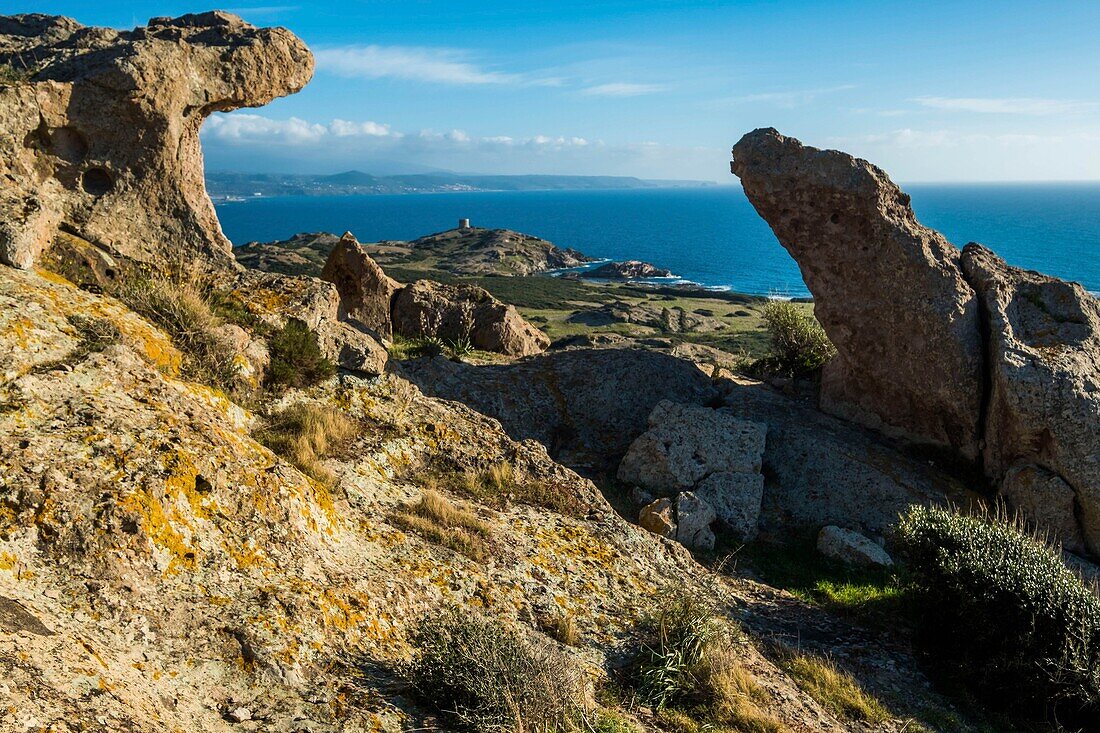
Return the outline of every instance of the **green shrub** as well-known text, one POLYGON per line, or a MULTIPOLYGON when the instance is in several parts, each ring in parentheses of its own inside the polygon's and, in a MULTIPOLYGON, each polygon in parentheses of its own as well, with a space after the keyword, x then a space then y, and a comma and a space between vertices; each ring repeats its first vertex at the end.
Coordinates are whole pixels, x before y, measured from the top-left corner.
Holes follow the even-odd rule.
POLYGON ((934 664, 953 683, 962 684, 993 705, 1030 716, 1043 714, 1093 729, 1100 724, 1100 598, 1064 565, 1056 551, 1022 532, 1017 526, 990 515, 964 516, 942 508, 912 508, 899 525, 898 544, 914 575, 920 607, 920 642, 934 664))
POLYGON ((268 386, 308 387, 332 376, 335 372, 335 366, 322 353, 315 333, 303 322, 297 319, 288 319, 282 328, 273 332, 268 338, 270 361, 267 376, 268 386))
POLYGON ((28 69, 20 69, 15 67, 10 64, 0 64, 0 86, 19 86, 28 82, 34 74, 28 69))
POLYGON ((560 652, 548 645, 533 643, 497 622, 457 610, 444 613, 430 613, 418 624, 411 639, 415 654, 407 668, 407 676, 418 696, 439 710, 457 729, 482 733, 501 733, 569 731, 579 730, 584 717, 584 692, 583 677, 578 667, 560 652))
POLYGON ((804 375, 818 370, 836 354, 835 349, 821 326, 814 317, 792 302, 782 301, 770 301, 760 311, 768 332, 770 341, 769 354, 756 364, 755 370, 759 372, 792 376, 804 375))

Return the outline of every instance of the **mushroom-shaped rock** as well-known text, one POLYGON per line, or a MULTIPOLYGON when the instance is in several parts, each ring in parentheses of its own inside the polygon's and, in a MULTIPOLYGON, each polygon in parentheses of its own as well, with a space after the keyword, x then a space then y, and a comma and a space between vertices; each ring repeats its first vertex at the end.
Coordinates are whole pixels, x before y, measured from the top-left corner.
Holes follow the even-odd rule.
POLYGON ((231 264, 231 245, 222 232, 205 188, 199 129, 211 113, 262 105, 303 88, 313 73, 313 56, 298 38, 283 28, 257 28, 223 11, 172 18, 154 18, 147 26, 124 32, 83 26, 69 19, 39 14, 0 16, 0 64, 25 72, 25 79, 0 83, 0 178, 8 181, 0 191, 0 262, 29 269, 61 229, 75 234, 110 253, 145 262, 164 262, 168 257, 203 258, 231 264))
MULTIPOLYGON (((990 393, 986 422, 985 471, 998 484, 1006 479, 1009 489, 1020 483, 1010 469, 1019 463, 1040 466, 1064 481, 1074 492, 1085 543, 1093 554, 1100 554, 1100 328, 1100 303, 1080 285, 1010 266, 987 248, 971 243, 963 249, 962 266, 977 291, 988 324, 990 393)), ((1059 533, 1063 542, 1072 539, 1073 533, 1056 522, 1047 528, 1059 533)))
POLYGON ((841 152, 811 148, 772 129, 760 129, 744 136, 733 149, 732 171, 739 177, 750 201, 797 263, 815 300, 815 312, 838 352, 822 371, 821 404, 827 411, 894 435, 951 448, 971 459, 978 454, 982 375, 982 348, 976 297, 960 270, 959 251, 937 232, 918 223, 907 196, 879 167, 841 152))

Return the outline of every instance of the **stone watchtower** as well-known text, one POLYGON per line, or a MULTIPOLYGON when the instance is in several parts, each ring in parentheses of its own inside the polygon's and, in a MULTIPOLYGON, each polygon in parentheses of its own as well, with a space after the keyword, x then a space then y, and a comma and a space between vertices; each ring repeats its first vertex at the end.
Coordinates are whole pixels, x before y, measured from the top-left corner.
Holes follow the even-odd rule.
POLYGON ((470 229, 471 227, 470 223, 470 219, 466 218, 460 218, 458 224, 458 229, 470 229))

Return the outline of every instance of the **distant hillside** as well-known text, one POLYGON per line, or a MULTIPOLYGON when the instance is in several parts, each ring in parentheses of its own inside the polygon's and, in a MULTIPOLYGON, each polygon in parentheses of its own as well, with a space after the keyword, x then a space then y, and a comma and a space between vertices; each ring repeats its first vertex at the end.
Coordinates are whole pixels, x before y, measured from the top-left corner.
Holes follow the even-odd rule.
POLYGON ((475 191, 577 190, 712 186, 717 183, 704 181, 650 181, 633 177, 613 176, 535 175, 469 175, 440 172, 380 176, 355 170, 332 175, 252 174, 242 173, 207 173, 206 180, 209 193, 216 199, 295 195, 343 195, 475 191))

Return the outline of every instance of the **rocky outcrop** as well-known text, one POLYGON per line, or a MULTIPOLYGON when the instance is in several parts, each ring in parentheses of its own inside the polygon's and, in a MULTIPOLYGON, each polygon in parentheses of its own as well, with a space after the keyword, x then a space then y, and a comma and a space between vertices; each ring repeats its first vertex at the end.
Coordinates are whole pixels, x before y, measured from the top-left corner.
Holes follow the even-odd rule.
POLYGON ((497 419, 515 440, 533 439, 545 445, 553 457, 571 467, 596 471, 613 470, 634 439, 647 429, 647 418, 661 400, 687 404, 706 404, 717 396, 709 378, 688 362, 659 353, 630 349, 578 349, 563 351, 553 351, 510 364, 475 366, 439 358, 403 362, 401 370, 427 394, 464 403, 484 414, 497 419))
POLYGON ((359 323, 385 339, 392 338, 391 310, 394 297, 401 285, 386 275, 382 269, 367 253, 351 233, 347 232, 334 246, 320 276, 335 285, 340 297, 340 316, 359 323))
POLYGON ((334 284, 312 277, 297 277, 245 269, 238 276, 235 292, 255 315, 275 327, 282 327, 288 319, 298 319, 316 334, 320 349, 329 360, 343 368, 371 375, 382 374, 388 361, 388 352, 375 333, 355 322, 341 318, 340 296, 334 284))
POLYGON ((610 262, 588 271, 583 275, 594 278, 618 280, 630 280, 656 278, 668 278, 673 276, 671 271, 648 263, 636 260, 627 260, 629 261, 610 262))
POLYGON ((394 331, 407 337, 432 336, 451 341, 468 339, 473 347, 516 357, 540 353, 550 344, 549 337, 525 321, 515 307, 501 302, 484 289, 470 285, 446 285, 428 280, 420 280, 404 287, 393 301, 392 319, 394 331))
MULTIPOLYGON (((407 243, 386 243, 393 245, 406 245, 413 257, 422 257, 425 253, 435 259, 439 268, 459 275, 503 275, 526 276, 549 270, 576 267, 592 260, 583 254, 570 248, 560 248, 548 241, 534 236, 506 229, 488 229, 477 227, 462 227, 429 235, 407 243)), ((408 254, 395 249, 390 259, 394 262, 406 261, 408 254)))
POLYGON ((959 265, 959 252, 939 233, 918 224, 907 197, 880 168, 841 152, 811 148, 772 129, 761 129, 745 135, 733 150, 732 171, 740 177, 748 198, 798 264, 815 301, 815 313, 837 350, 837 356, 823 368, 820 404, 827 411, 888 433, 953 449, 971 459, 978 455, 982 386, 982 347, 976 298, 959 265))
MULTIPOLYGON (((1017 466, 1032 465, 1053 475, 1072 488, 1079 511, 1080 527, 1089 550, 1100 555, 1100 338, 1100 303, 1079 285, 1010 266, 986 248, 972 243, 963 250, 962 267, 979 295, 988 338, 990 396, 985 421, 984 468, 991 479, 999 483, 1017 466)), ((1072 543, 1073 533, 1058 521, 1053 529, 1072 543)), ((1060 494, 1047 479, 1045 493, 1060 494)), ((1027 513, 1027 502, 1017 503, 1027 513)), ((1018 473, 1009 487, 1018 485, 1018 473)), ((1019 497, 1018 488, 1010 492, 1019 497)))
POLYGON ((69 19, 36 14, 0 17, 0 63, 29 73, 26 80, 0 87, 0 176, 8 182, 0 193, 0 262, 30 268, 60 230, 72 231, 111 253, 143 261, 158 261, 174 250, 232 263, 230 249, 205 190, 199 128, 211 113, 261 105, 302 88, 312 76, 313 58, 303 43, 286 29, 258 29, 228 13, 213 12, 176 18, 154 18, 148 26, 125 32, 82 26, 69 19))

